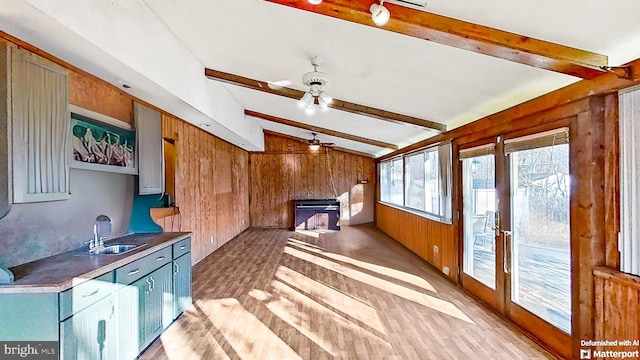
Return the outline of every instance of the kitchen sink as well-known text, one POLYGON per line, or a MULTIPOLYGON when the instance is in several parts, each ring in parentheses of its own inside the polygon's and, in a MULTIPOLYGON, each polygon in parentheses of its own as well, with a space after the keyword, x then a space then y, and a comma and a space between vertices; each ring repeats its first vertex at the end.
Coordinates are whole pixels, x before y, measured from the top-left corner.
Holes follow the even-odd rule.
POLYGON ((117 255, 132 251, 147 244, 132 245, 134 244, 115 244, 111 245, 107 245, 103 247, 100 247, 89 250, 90 255, 97 255, 110 254, 117 255))

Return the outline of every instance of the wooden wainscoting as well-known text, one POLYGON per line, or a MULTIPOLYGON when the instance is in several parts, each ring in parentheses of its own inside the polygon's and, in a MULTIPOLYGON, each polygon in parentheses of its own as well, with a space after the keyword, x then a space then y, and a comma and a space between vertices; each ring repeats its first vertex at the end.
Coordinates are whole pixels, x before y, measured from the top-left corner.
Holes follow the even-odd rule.
POLYGON ((439 222, 390 206, 380 203, 376 203, 376 225, 381 230, 441 271, 447 267, 449 270, 448 278, 457 281, 457 256, 453 225, 439 222))
MULTIPOLYGON (((595 340, 640 340, 640 277, 626 274, 607 267, 597 267, 593 272, 595 280, 595 340)), ((630 351, 640 350, 640 345, 631 346, 605 347, 599 347, 599 350, 630 351)))
POLYGON ((249 183, 248 152, 230 144, 198 128, 175 117, 162 114, 163 137, 174 140, 176 151, 176 174, 175 179, 176 187, 175 202, 180 214, 163 218, 157 222, 167 231, 193 231, 192 244, 192 257, 195 264, 244 230, 249 226, 249 183))
MULTIPOLYGON (((292 228, 294 224, 293 199, 322 199, 346 196, 363 180, 369 180, 365 185, 363 204, 373 204, 375 188, 374 162, 373 158, 331 149, 328 150, 331 169, 328 168, 327 157, 324 148, 316 152, 309 151, 307 144, 296 139, 269 134, 265 134, 265 153, 250 153, 251 181, 251 226, 278 228, 292 228), (332 186, 330 174, 334 180, 332 186)), ((360 211, 373 211, 373 208, 360 211)))

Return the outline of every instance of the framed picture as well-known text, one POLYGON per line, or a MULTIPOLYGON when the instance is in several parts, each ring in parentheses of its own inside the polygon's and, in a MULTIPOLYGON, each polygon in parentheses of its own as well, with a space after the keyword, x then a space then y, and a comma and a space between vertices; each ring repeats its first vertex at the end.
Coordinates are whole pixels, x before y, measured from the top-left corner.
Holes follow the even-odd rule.
POLYGON ((129 174, 137 174, 136 153, 136 134, 129 124, 96 112, 70 105, 72 138, 72 148, 71 167, 73 168, 129 174))

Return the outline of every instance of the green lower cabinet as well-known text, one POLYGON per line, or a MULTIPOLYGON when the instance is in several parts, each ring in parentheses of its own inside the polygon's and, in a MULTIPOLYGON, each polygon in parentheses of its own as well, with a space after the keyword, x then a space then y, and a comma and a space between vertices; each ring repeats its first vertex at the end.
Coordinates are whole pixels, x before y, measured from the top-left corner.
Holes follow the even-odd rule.
POLYGON ((162 333, 165 328, 169 326, 172 320, 172 279, 171 264, 167 264, 154 272, 147 276, 151 284, 150 291, 145 294, 144 301, 141 308, 140 320, 141 324, 140 341, 141 345, 140 352, 145 348, 162 333))
POLYGON ((116 334, 115 297, 111 295, 76 313, 60 323, 60 337, 61 341, 60 348, 60 359, 97 360, 114 360, 119 359, 116 353, 116 334))
POLYGON ((186 308, 192 304, 191 291, 191 253, 189 252, 173 260, 173 292, 174 296, 173 303, 174 307, 173 312, 173 319, 176 319, 186 308))

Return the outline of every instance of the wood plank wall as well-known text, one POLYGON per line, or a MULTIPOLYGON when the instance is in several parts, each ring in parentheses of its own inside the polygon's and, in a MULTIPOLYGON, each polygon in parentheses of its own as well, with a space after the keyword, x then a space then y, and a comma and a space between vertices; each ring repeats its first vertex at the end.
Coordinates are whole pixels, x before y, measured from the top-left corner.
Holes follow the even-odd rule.
POLYGON ((163 137, 174 140, 176 151, 176 186, 175 203, 181 213, 161 219, 159 223, 165 231, 193 231, 192 244, 192 259, 195 264, 243 231, 249 226, 249 182, 248 152, 226 142, 180 119, 163 113, 162 120, 163 137))
POLYGON ((457 261, 455 229, 453 225, 439 222, 390 206, 380 203, 376 203, 376 223, 377 227, 441 271, 448 267, 448 277, 455 282, 457 278, 457 261))
POLYGON ((95 112, 109 116, 133 125, 133 97, 121 91, 117 88, 101 80, 69 70, 68 73, 69 103, 95 112))
MULTIPOLYGON (((309 152, 307 144, 296 139, 265 133, 265 152, 250 154, 251 182, 251 204, 250 209, 251 226, 275 228, 292 228, 294 222, 293 199, 335 198, 350 191, 363 179, 369 180, 368 186, 375 189, 374 162, 372 158, 329 149, 329 160, 336 190, 335 194, 331 183, 325 151, 309 152)), ((373 190, 364 196, 370 196, 373 204, 373 190)))
MULTIPOLYGON (((599 267, 594 270, 595 284, 595 340, 640 340, 640 277, 630 275, 605 267, 599 267)), ((640 351, 640 345, 630 346, 606 347, 598 347, 598 350, 627 351, 640 351)))

